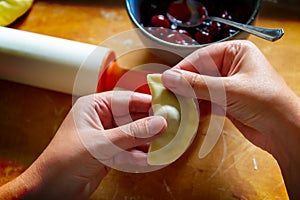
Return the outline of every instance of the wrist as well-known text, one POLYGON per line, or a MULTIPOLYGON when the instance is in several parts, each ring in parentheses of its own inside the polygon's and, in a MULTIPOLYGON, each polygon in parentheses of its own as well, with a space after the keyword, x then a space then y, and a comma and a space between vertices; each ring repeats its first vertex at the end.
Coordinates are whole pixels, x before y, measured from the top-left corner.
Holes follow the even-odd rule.
POLYGON ((273 130, 274 134, 270 134, 270 137, 273 137, 270 152, 274 157, 277 161, 281 169, 282 174, 290 197, 290 199, 300 199, 300 192, 298 188, 300 188, 300 175, 299 171, 300 167, 300 112, 300 101, 297 95, 293 93, 293 94, 286 98, 285 104, 278 108, 281 118, 273 124, 276 129, 273 130))
POLYGON ((300 145, 299 146, 300 138, 300 100, 296 94, 292 93, 289 97, 285 99, 284 103, 278 105, 276 109, 279 117, 274 121, 272 134, 271 132, 270 137, 273 137, 272 141, 273 143, 272 148, 270 153, 277 159, 280 161, 287 161, 295 157, 300 159, 299 155, 300 145))
POLYGON ((300 156, 299 158, 300 152, 300 127, 298 123, 296 124, 292 124, 294 125, 285 131, 287 132, 282 132, 283 137, 286 137, 284 142, 279 142, 275 143, 272 154, 277 161, 281 171, 290 199, 300 199, 300 190, 299 192, 300 184, 300 175, 299 171, 300 167, 300 156))

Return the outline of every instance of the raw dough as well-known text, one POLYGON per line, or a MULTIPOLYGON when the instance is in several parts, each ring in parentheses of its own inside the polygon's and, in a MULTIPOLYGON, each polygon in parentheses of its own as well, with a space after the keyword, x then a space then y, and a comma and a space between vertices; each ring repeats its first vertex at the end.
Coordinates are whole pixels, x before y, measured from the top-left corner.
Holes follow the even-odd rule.
POLYGON ((159 115, 164 117, 167 121, 168 126, 166 132, 160 137, 155 140, 150 144, 150 148, 148 154, 148 163, 151 165, 166 165, 171 163, 178 159, 185 151, 191 143, 196 133, 198 128, 199 120, 198 110, 195 102, 193 98, 187 98, 176 96, 162 85, 161 78, 161 74, 151 74, 147 76, 148 85, 149 85, 152 97, 152 107, 154 115, 159 115))

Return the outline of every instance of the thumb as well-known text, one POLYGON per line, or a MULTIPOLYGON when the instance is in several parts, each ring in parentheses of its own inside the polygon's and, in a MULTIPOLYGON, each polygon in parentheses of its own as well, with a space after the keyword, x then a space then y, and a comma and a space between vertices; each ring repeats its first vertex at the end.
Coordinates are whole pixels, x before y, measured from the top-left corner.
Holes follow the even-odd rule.
POLYGON ((124 150, 136 147, 149 142, 160 135, 161 134, 166 130, 167 124, 166 120, 162 117, 160 116, 153 116, 141 119, 140 119, 125 125, 112 129, 106 130, 104 133, 107 138, 115 145, 119 147, 119 152, 112 152, 113 155, 120 152, 120 150, 124 150))
POLYGON ((188 97, 196 97, 199 99, 210 101, 217 104, 222 105, 225 103, 226 97, 225 87, 224 82, 227 77, 218 77, 202 75, 192 72, 184 70, 176 69, 171 69, 163 72, 162 77, 162 81, 165 87, 169 88, 173 92, 180 95, 188 97))

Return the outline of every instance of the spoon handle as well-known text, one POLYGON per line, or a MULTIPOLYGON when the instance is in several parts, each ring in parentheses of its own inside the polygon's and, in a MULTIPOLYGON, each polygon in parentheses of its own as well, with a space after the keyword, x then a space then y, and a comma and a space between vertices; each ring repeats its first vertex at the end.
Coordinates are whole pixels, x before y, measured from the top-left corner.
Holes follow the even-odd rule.
POLYGON ((231 21, 221 18, 211 16, 213 17, 209 17, 210 20, 215 21, 229 25, 234 27, 252 34, 270 41, 275 41, 279 39, 283 36, 284 32, 283 29, 262 28, 258 27, 250 26, 252 25, 243 24, 231 21))

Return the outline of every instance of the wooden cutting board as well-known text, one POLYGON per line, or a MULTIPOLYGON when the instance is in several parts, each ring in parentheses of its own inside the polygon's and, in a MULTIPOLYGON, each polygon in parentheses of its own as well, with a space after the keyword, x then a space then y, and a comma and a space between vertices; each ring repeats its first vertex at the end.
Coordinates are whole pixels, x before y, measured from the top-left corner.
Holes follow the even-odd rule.
MULTIPOLYGON (((129 199, 133 200, 144 199, 288 199, 279 168, 273 157, 249 143, 230 122, 226 121, 222 134, 216 146, 210 154, 204 159, 198 159, 198 153, 209 123, 209 118, 201 124, 197 136, 188 151, 176 162, 158 171, 142 174, 131 174, 112 170, 103 181, 90 199, 129 199)), ((1 130, 0 139, 0 158, 15 160, 27 166, 33 161, 46 146, 52 137, 70 108, 72 101, 71 96, 54 92, 4 81, 0 81, 0 87, 2 92, 0 100, 0 126, 1 130)), ((11 26, 15 28, 68 39, 94 44, 98 44, 118 33, 132 29, 132 25, 127 15, 123 0, 110 1, 106 0, 97 1, 93 0, 66 0, 60 1, 36 0, 30 12, 11 26)), ((300 95, 300 86, 297 82, 300 70, 300 61, 295 59, 295 55, 300 55, 299 48, 300 19, 297 12, 274 7, 263 4, 260 14, 256 22, 256 26, 273 27, 283 27, 285 31, 284 37, 273 44, 250 35, 249 40, 253 41, 264 52, 266 56, 296 93, 300 95)))

